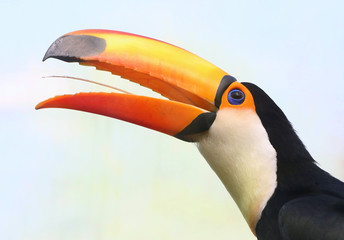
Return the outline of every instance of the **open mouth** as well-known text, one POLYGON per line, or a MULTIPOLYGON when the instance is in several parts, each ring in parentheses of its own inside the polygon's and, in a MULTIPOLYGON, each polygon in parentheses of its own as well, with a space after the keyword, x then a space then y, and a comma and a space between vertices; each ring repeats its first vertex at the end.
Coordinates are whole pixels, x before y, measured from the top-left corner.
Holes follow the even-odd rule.
POLYGON ((64 95, 53 97, 38 104, 35 109, 50 108, 66 108, 104 115, 136 124, 188 141, 195 141, 193 136, 208 130, 215 118, 217 109, 215 102, 216 94, 222 79, 228 74, 205 60, 185 50, 175 46, 158 40, 122 32, 103 30, 84 30, 67 34, 59 38, 51 45, 43 59, 54 58, 69 62, 77 62, 82 65, 93 66, 100 70, 104 70, 149 88, 167 98, 163 99, 135 95, 119 89, 105 85, 118 91, 109 93, 101 92, 80 93, 72 95, 64 95))

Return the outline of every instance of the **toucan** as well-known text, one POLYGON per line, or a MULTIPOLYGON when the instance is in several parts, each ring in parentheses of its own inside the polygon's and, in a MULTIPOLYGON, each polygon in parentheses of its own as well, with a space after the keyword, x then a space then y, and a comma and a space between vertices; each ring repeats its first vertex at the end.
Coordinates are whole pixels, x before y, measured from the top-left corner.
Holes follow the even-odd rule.
POLYGON ((77 62, 82 65, 93 66, 100 70, 105 70, 160 93, 166 100, 122 92, 95 92, 56 96, 38 104, 35 109, 50 108, 64 108, 78 110, 103 115, 139 125, 167 134, 187 142, 194 142, 201 153, 218 176, 236 203, 251 230, 259 240, 344 240, 344 184, 320 168, 307 150, 283 112, 263 90, 251 83, 237 81, 234 77, 212 64, 196 55, 176 46, 155 39, 118 31, 92 29, 77 31, 64 35, 56 40, 48 49, 43 60, 50 58, 60 59, 66 62, 77 62))

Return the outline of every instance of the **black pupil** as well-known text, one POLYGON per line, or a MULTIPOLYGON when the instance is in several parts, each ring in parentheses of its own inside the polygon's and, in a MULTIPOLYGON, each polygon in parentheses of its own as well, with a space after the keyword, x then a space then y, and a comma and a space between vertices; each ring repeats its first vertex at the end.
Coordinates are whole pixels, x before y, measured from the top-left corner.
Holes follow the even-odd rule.
POLYGON ((231 97, 234 99, 235 99, 239 100, 243 98, 243 96, 242 92, 238 91, 234 91, 231 93, 231 97))

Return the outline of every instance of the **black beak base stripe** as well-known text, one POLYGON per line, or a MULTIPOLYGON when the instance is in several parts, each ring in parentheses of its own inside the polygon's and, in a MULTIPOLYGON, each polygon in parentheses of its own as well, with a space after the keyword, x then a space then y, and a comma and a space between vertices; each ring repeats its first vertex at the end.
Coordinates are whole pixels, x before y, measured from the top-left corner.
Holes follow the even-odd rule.
POLYGON ((214 102, 215 102, 215 106, 218 108, 220 107, 221 103, 222 96, 224 92, 233 82, 238 81, 235 78, 229 75, 225 75, 221 80, 221 81, 217 90, 214 102))
POLYGON ((216 117, 216 113, 212 112, 207 112, 199 115, 187 126, 180 132, 173 137, 189 142, 193 142, 192 137, 192 135, 198 134, 206 131, 210 128, 214 121, 216 117))

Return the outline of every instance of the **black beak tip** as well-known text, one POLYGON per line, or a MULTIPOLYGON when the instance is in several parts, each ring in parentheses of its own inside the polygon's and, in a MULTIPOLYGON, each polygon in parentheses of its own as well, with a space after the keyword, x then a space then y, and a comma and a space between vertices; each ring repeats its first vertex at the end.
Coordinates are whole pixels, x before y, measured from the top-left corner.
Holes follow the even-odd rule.
POLYGON ((56 40, 49 48, 45 54, 42 61, 44 61, 49 58, 54 58, 59 59, 66 62, 81 62, 83 57, 98 55, 104 51, 106 47, 106 42, 104 39, 92 36, 86 35, 64 35, 56 40))

